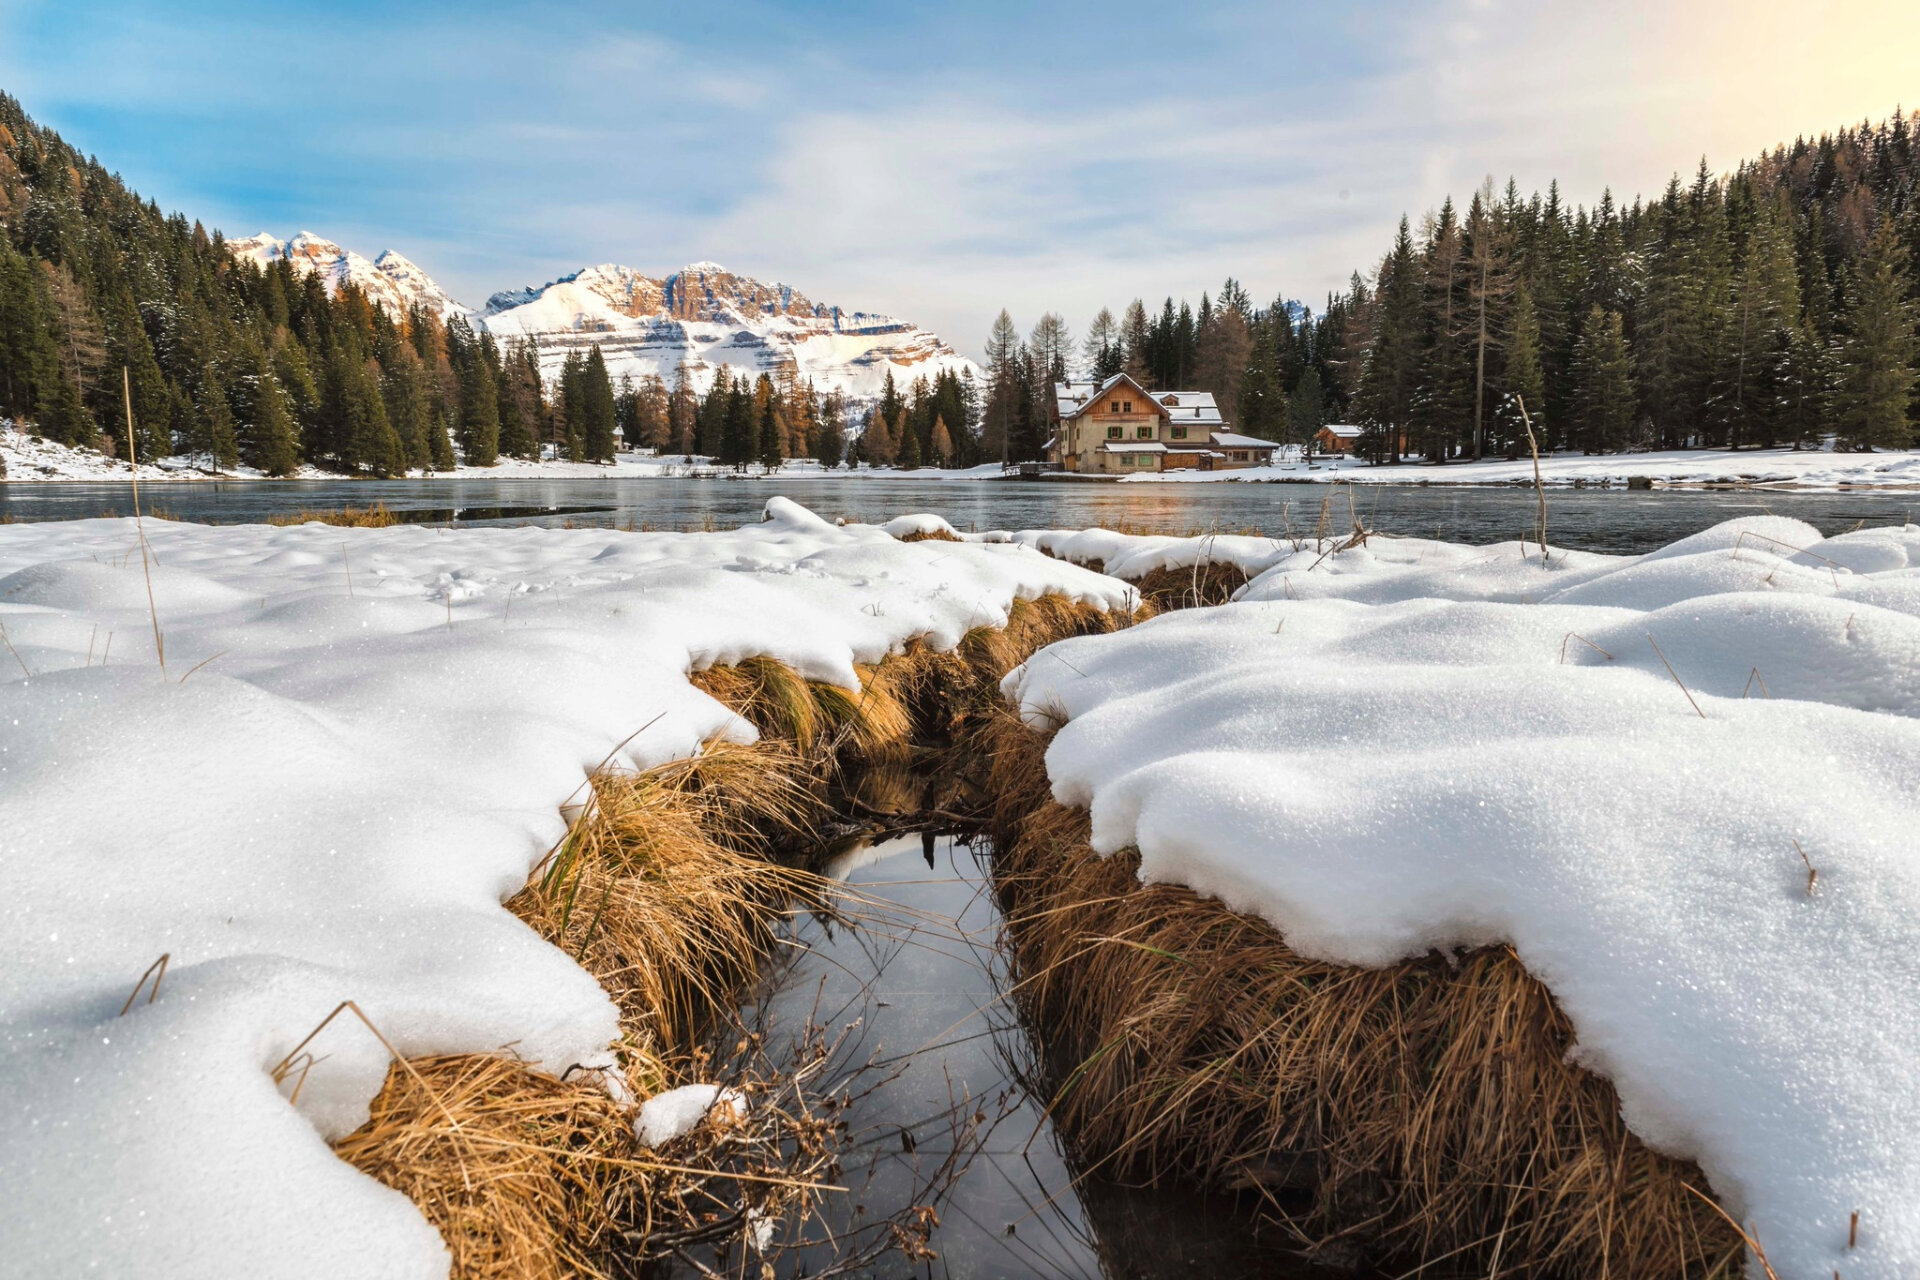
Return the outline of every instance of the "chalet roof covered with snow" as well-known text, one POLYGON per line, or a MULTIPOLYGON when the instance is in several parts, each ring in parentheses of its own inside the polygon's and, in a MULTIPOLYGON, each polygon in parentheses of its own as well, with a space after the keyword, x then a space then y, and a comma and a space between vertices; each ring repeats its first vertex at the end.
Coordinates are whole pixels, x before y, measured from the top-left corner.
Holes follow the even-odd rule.
POLYGON ((1212 441, 1215 446, 1226 448, 1251 449, 1276 449, 1280 447, 1278 443, 1258 438, 1222 431, 1212 433, 1212 441))
POLYGON ((1108 391, 1123 383, 1139 391, 1145 402, 1153 404, 1176 425, 1191 424, 1211 428, 1225 425, 1212 393, 1200 391, 1149 391, 1125 373, 1117 373, 1103 380, 1071 379, 1053 384, 1060 419, 1071 419, 1085 412, 1089 404, 1108 391))
POLYGON ((1342 439, 1356 439, 1364 433, 1365 428, 1359 425, 1351 424, 1326 424, 1320 429, 1342 439))

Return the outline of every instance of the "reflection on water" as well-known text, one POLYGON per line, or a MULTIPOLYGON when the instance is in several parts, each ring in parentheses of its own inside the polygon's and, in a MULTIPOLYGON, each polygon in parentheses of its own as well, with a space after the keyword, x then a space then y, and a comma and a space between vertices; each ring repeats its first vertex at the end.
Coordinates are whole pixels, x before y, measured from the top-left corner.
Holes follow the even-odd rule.
MULTIPOLYGON (((995 949, 998 916, 975 855, 947 838, 928 834, 855 849, 828 868, 850 888, 838 919, 810 917, 797 928, 797 959, 745 1014, 768 1028, 770 1045, 816 1021, 830 1032, 855 1024, 848 1050, 899 1072, 896 1078, 855 1104, 851 1128, 877 1135, 849 1157, 843 1182, 857 1191, 835 1207, 843 1227, 902 1209, 947 1152, 955 1102, 997 1121, 943 1206, 930 1244, 939 1259, 914 1265, 892 1254, 869 1273, 876 1276, 1027 1277, 1105 1276, 1117 1280, 1154 1280, 1174 1276, 1327 1276, 1256 1238, 1242 1206, 1176 1192, 1134 1190, 1074 1174, 1043 1111, 1021 1086, 1030 1066, 1026 1040, 1004 996, 1004 970, 995 949)), ((782 1258, 782 1275, 818 1272, 833 1256, 820 1249, 812 1258, 782 1258)))
MULTIPOLYGON (((194 482, 148 485, 142 495, 152 506, 180 518, 217 523, 260 521, 271 515, 383 502, 394 511, 442 521, 453 511, 463 523, 490 520, 668 530, 739 526, 757 521, 768 497, 782 493, 827 515, 875 523, 905 512, 936 511, 962 529, 1111 526, 1177 532, 1254 530, 1277 536, 1313 532, 1325 503, 1333 530, 1345 532, 1354 516, 1379 531, 1479 543, 1532 536, 1535 497, 1523 489, 1416 485, 1323 486, 1233 483, 1146 485, 1048 482, 822 478, 719 480, 669 479, 462 479, 376 481, 194 482)), ((1915 493, 1645 490, 1555 490, 1548 493, 1550 540, 1579 550, 1645 551, 1734 516, 1770 513, 1801 518, 1831 535, 1859 523, 1903 522, 1920 504, 1915 493)), ((126 484, 0 483, 0 520, 62 519, 132 512, 131 491, 126 484)))

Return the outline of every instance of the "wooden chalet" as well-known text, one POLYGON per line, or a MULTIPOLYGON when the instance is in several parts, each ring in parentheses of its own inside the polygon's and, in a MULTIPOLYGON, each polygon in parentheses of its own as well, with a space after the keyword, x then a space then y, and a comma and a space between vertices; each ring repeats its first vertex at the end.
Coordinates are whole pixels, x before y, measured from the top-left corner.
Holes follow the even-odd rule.
POLYGON ((1091 380, 1056 382, 1052 418, 1053 436, 1048 445, 1048 460, 1067 472, 1120 476, 1178 469, 1221 470, 1266 465, 1280 446, 1273 442, 1232 433, 1224 421, 1210 392, 1149 391, 1123 372, 1098 382, 1091 380))

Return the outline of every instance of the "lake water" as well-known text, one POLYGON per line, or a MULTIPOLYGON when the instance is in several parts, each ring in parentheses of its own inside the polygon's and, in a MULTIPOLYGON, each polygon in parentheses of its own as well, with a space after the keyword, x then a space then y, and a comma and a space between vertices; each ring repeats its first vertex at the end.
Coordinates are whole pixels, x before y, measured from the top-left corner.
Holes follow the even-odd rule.
MULTIPOLYGON (((431 522, 572 524, 663 529, 739 526, 757 520, 768 497, 781 493, 823 514, 874 523, 905 512, 935 511, 963 530, 1114 525, 1174 532, 1257 530, 1277 536, 1312 531, 1326 502, 1335 530, 1345 531, 1353 515, 1378 531, 1479 543, 1532 536, 1535 498, 1531 492, 1510 487, 1219 483, 1132 485, 1060 482, 829 478, 721 479, 463 478, 389 481, 181 482, 147 485, 141 496, 148 507, 187 520, 236 524, 297 511, 384 503, 399 514, 431 522)), ((1904 522, 1920 503, 1915 493, 1564 489, 1548 491, 1550 542, 1571 548, 1623 552, 1646 551, 1731 517, 1769 513, 1803 519, 1831 535, 1856 525, 1904 522)), ((132 495, 126 483, 0 483, 0 520, 46 520, 132 513, 132 495)))
MULTIPOLYGON (((1031 1061, 1028 1044, 1006 996, 1005 968, 996 948, 999 917, 977 856, 948 838, 913 836, 859 849, 826 869, 855 895, 837 922, 809 916, 795 930, 797 958, 744 1015, 768 1030, 770 1044, 799 1035, 811 1021, 831 1033, 853 1027, 841 1061, 874 1059, 900 1074, 858 1101, 846 1118, 861 1142, 847 1158, 843 1181, 857 1192, 828 1204, 835 1235, 917 1203, 915 1192, 952 1147, 948 1117, 956 1100, 997 1118, 977 1155, 955 1183, 929 1243, 940 1259, 917 1266, 891 1254, 865 1273, 883 1277, 935 1276, 982 1280, 1061 1276, 1135 1280, 1196 1276, 1257 1276, 1301 1280, 1352 1274, 1306 1267, 1277 1244, 1258 1241, 1243 1207, 1170 1190, 1144 1191, 1075 1173, 1039 1101, 1022 1087, 1031 1061)), ((783 1256, 780 1275, 817 1274, 834 1256, 823 1247, 812 1257, 783 1256)))

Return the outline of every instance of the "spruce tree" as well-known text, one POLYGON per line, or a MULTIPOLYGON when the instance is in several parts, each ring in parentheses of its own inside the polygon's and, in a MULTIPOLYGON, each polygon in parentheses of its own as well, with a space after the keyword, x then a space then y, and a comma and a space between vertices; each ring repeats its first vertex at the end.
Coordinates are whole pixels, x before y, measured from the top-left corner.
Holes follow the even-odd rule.
POLYGON ((582 400, 580 420, 585 460, 610 465, 614 460, 614 430, 616 423, 616 410, 614 393, 599 343, 594 343, 581 370, 579 389, 582 400))
POLYGON ((291 475, 298 466, 298 434, 290 403, 263 348, 256 341, 245 350, 241 372, 231 392, 236 422, 237 443, 240 461, 270 476, 291 475))
POLYGON ((922 451, 919 444, 918 433, 906 419, 904 413, 897 422, 898 431, 892 433, 898 440, 897 463, 902 470, 916 470, 923 464, 922 451))
POLYGON ((814 433, 812 443, 812 455, 823 467, 831 469, 843 463, 847 449, 843 412, 838 392, 828 394, 823 404, 821 416, 814 433))
POLYGON ((765 386, 767 394, 759 398, 757 440, 757 460, 770 472, 779 470, 784 460, 784 429, 778 396, 773 393, 770 381, 763 375, 761 381, 765 386))
POLYGON ((1610 452, 1626 447, 1636 406, 1621 315, 1595 306, 1591 308, 1576 343, 1573 365, 1572 424, 1574 442, 1586 453, 1610 452))
POLYGON ((1504 435, 1512 444, 1512 451, 1517 457, 1519 442, 1525 435, 1525 426, 1521 419, 1520 404, 1532 419, 1535 436, 1542 450, 1552 448, 1543 413, 1545 404, 1544 373, 1540 357, 1540 335, 1537 316, 1530 292, 1522 285, 1515 290, 1506 349, 1501 420, 1504 435))
MULTIPOLYGON (((491 354, 494 350, 490 336, 479 343, 465 344, 463 367, 459 371, 461 409, 459 441, 464 463, 470 467, 491 467, 497 465, 500 427, 498 405, 497 374, 491 354)), ((457 317, 453 324, 464 326, 465 320, 457 317)))
POLYGON ((1913 438, 1913 399, 1916 376, 1916 307, 1906 275, 1906 252, 1891 218, 1883 218, 1861 256, 1846 272, 1846 302, 1834 358, 1834 382, 1829 415, 1840 446, 1858 450, 1909 447, 1913 438))

